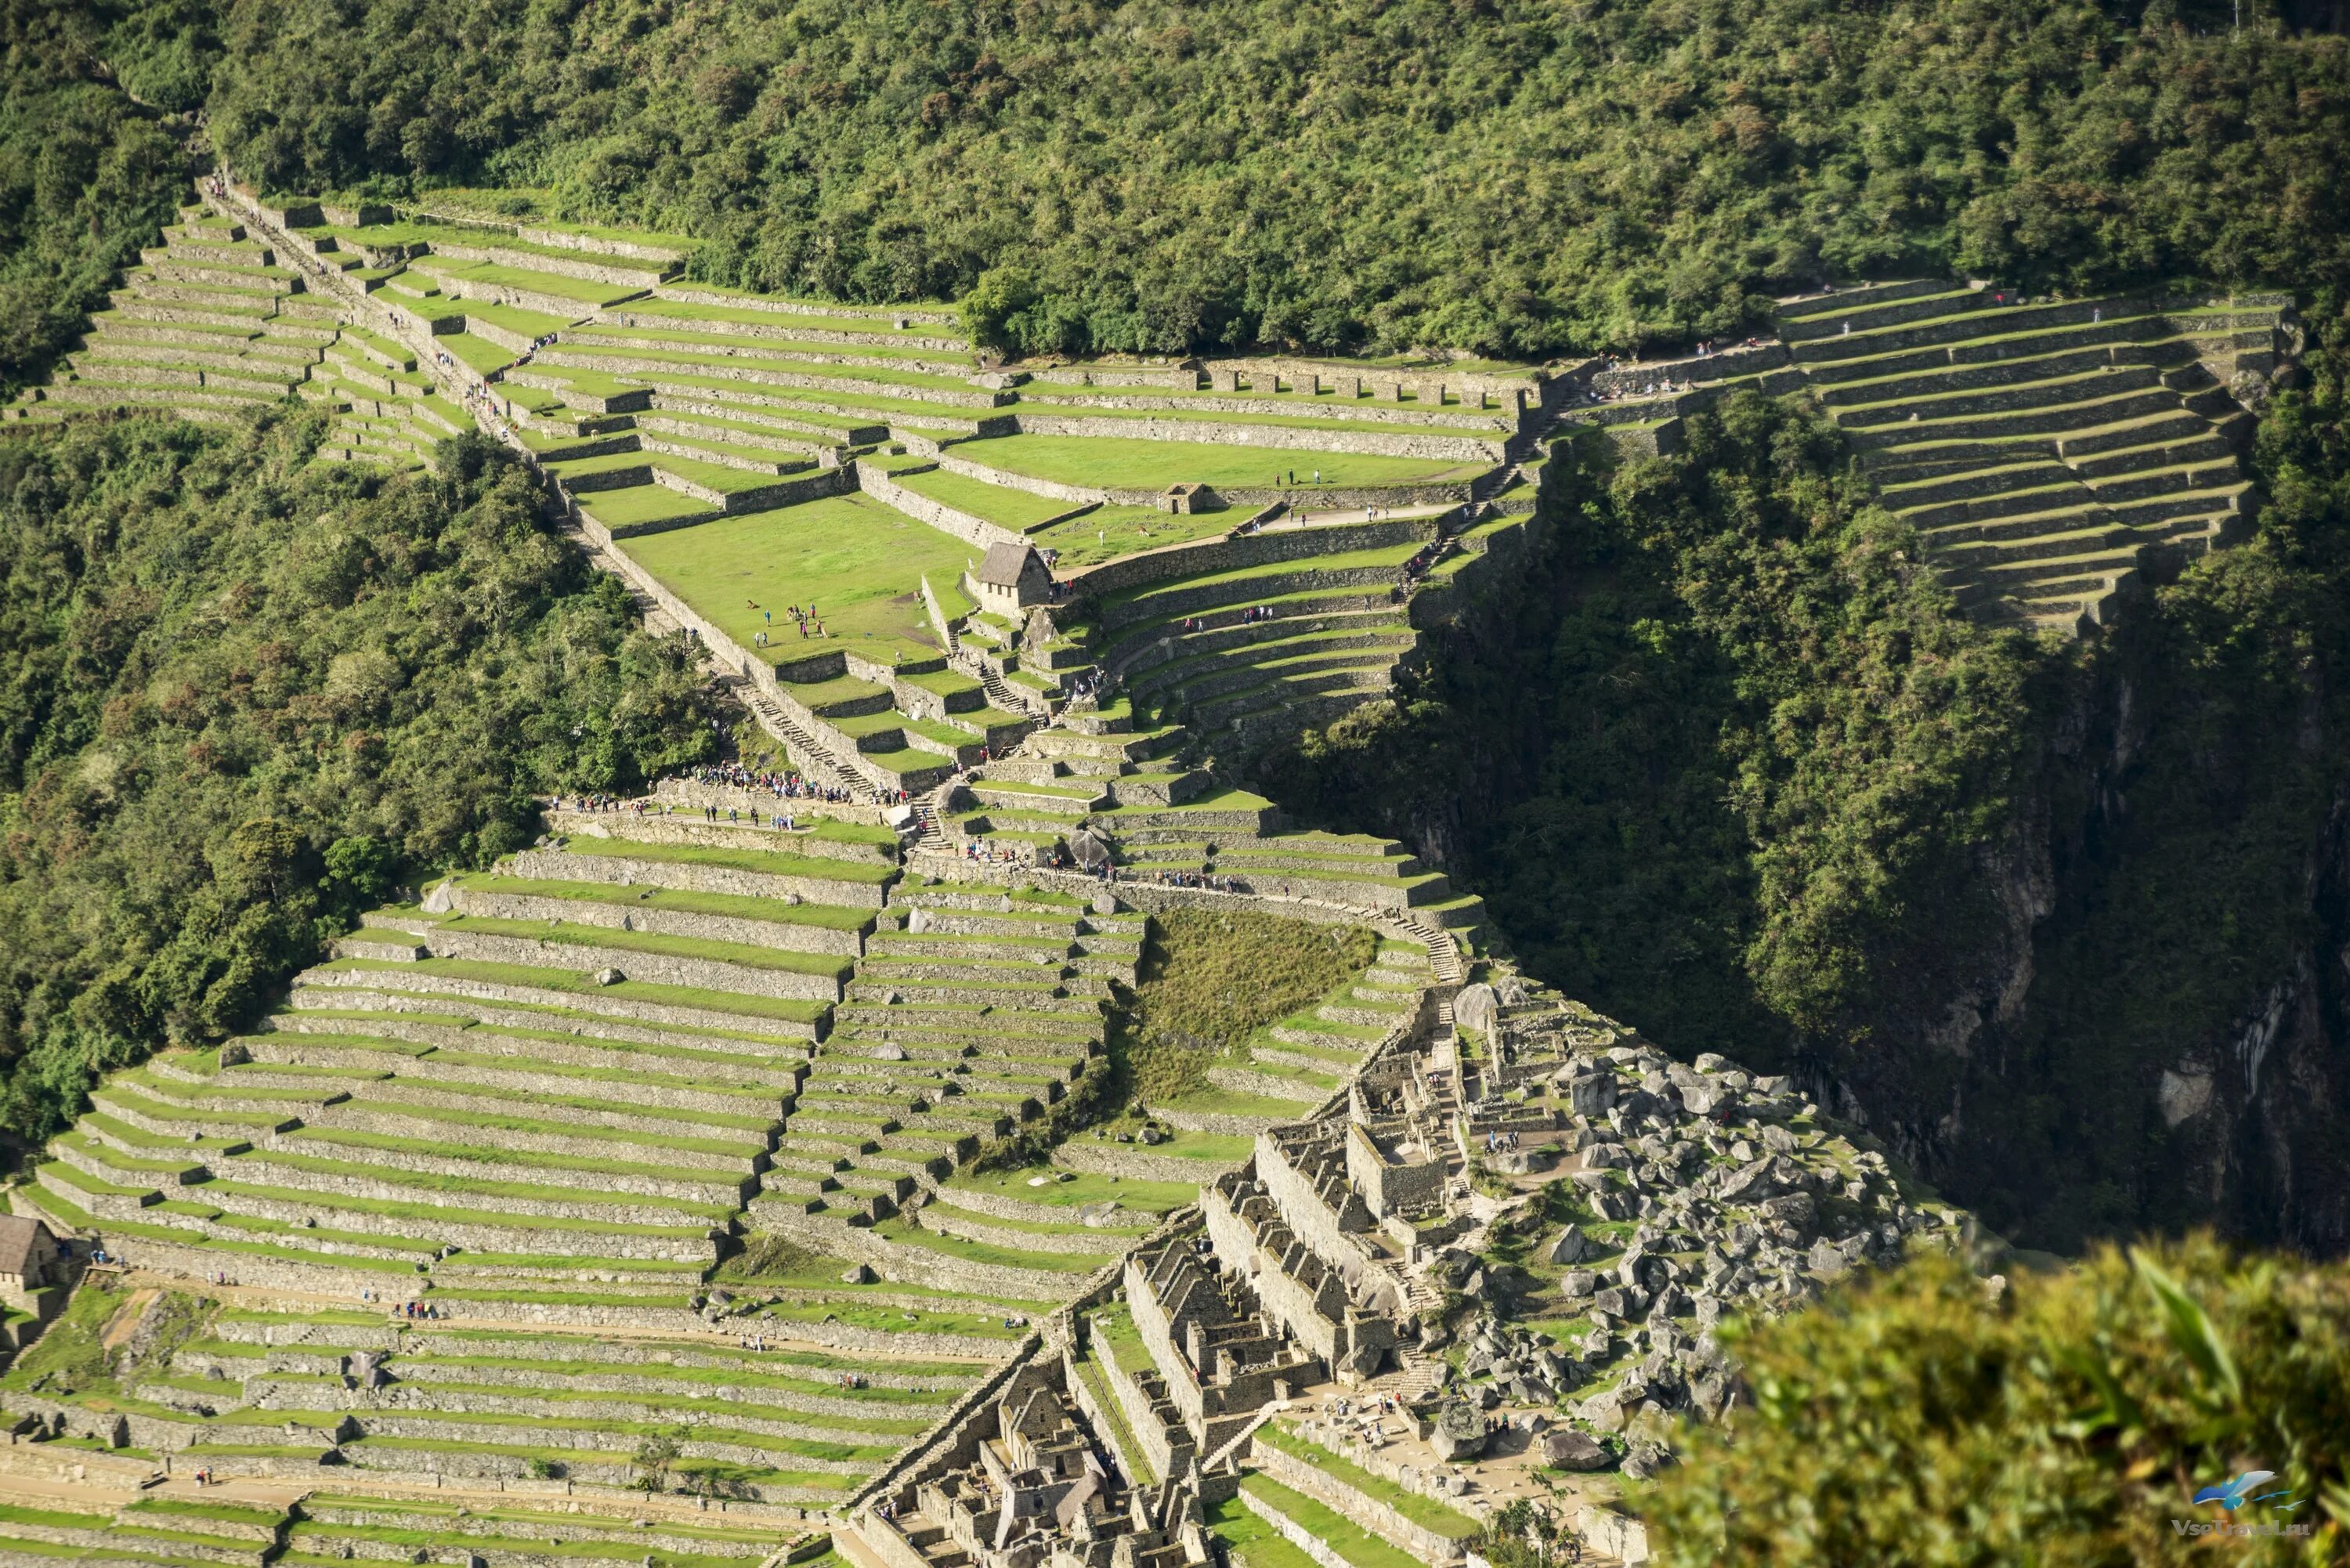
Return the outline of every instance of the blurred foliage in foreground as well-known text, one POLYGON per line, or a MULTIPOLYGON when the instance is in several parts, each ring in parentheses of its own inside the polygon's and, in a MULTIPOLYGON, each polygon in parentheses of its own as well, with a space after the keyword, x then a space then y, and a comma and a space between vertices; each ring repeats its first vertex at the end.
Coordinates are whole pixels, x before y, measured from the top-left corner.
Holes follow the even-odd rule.
POLYGON ((1673 1567, 1752 1563, 1936 1568, 2196 1563, 2334 1564, 2350 1546, 2350 1264, 2307 1265, 2274 1256, 2246 1260, 2203 1239, 2124 1251, 2106 1247, 2064 1273, 2022 1276, 1998 1300, 1957 1260, 1929 1257, 1810 1311, 1735 1334, 1755 1401, 1730 1428, 1692 1432, 1683 1467, 1667 1473, 1645 1510, 1659 1563, 1673 1567), (2197 1492, 2255 1469, 2275 1472, 2235 1510, 2191 1501, 2197 1492), (2308 1531, 2225 1539, 2194 1526, 2308 1531))

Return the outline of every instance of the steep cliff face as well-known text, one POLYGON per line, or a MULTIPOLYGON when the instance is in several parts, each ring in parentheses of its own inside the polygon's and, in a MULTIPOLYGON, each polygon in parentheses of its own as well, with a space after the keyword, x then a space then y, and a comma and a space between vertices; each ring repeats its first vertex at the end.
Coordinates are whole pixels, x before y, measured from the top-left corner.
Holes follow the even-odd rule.
POLYGON ((1799 1068, 1824 1102, 1872 1127, 1926 1175, 2025 1241, 2066 1250, 2098 1233, 2210 1223, 2242 1239, 2334 1253, 2350 1246, 2350 787, 2314 666, 2288 711, 2262 701, 2258 681, 2164 684, 2168 639, 2180 628, 2152 605, 2138 630, 2110 648, 2085 650, 2005 834, 1978 855, 1973 888, 1998 916, 1966 952, 1948 955, 1956 984, 1920 988, 1900 973, 1880 976, 1882 1004, 1868 1045, 1837 1050, 1799 1042, 1799 1068))

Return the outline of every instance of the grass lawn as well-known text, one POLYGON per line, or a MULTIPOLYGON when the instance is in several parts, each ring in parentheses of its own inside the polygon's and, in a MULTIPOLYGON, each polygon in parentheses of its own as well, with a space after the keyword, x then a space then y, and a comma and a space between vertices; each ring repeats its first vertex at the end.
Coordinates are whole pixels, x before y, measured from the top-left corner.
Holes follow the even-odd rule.
MULTIPOLYGON (((709 503, 655 483, 612 490, 586 493, 580 505, 609 530, 696 517, 715 520, 718 515, 709 503)), ((640 462, 644 460, 632 453, 627 455, 640 462)))
POLYGON ((1189 1185, 1088 1173, 1072 1173, 1044 1165, 1014 1170, 957 1175, 944 1185, 950 1199, 955 1190, 1003 1196, 1031 1203, 1074 1208, 1112 1199, 1124 1208, 1149 1214, 1162 1214, 1197 1200, 1197 1189, 1189 1185), (1039 1175, 1048 1178, 1045 1187, 1030 1187, 1029 1179, 1039 1175))
POLYGON ((1073 503, 976 479, 939 469, 897 476, 896 483, 931 500, 1019 531, 1072 509, 1073 503))
POLYGON ((1262 488, 1286 484, 1286 474, 1320 471, 1325 483, 1354 486, 1402 485, 1467 482, 1493 465, 1345 452, 1307 452, 1278 448, 1246 448, 1198 442, 1023 434, 959 441, 950 450, 957 456, 1016 473, 1087 486, 1159 489, 1180 482, 1262 488))
POLYGON ((926 576, 947 614, 955 618, 973 607, 955 584, 980 554, 972 546, 857 493, 718 519, 691 527, 622 542, 620 547, 697 611, 746 649, 765 629, 774 656, 788 660, 834 646, 887 663, 897 655, 935 659, 941 652, 921 604, 918 583, 926 576), (801 639, 785 607, 813 605, 828 635, 825 641, 801 639))
POLYGON ((1401 1513, 1407 1519, 1453 1541, 1464 1541, 1481 1532, 1478 1521, 1464 1513, 1353 1465, 1343 1458, 1300 1437, 1274 1422, 1258 1428, 1257 1438, 1401 1513))
POLYGON ((1268 1523, 1249 1511, 1235 1495, 1207 1510, 1208 1528, 1225 1544, 1232 1561, 1242 1568, 1315 1568, 1315 1560, 1284 1538, 1268 1523))
POLYGON ((1418 1560, 1385 1540, 1371 1533, 1329 1508, 1259 1473, 1243 1478, 1241 1489, 1288 1518, 1357 1568, 1416 1568, 1418 1560))
POLYGON ((1054 569, 1060 575, 1122 556, 1222 535, 1251 514, 1247 509, 1229 508, 1216 512, 1180 514, 1148 507, 1112 504, 1031 533, 1030 537, 1041 548, 1058 552, 1054 569))

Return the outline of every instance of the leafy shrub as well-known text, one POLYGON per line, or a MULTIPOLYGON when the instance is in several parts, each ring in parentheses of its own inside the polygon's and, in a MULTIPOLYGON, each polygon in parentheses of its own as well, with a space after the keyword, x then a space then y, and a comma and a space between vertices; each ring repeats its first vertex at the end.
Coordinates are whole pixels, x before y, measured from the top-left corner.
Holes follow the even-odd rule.
POLYGON ((2019 1277, 1998 1302, 1959 1261, 1932 1257, 1754 1331, 1730 1330, 1755 1400, 1728 1428, 1690 1433, 1682 1468, 1667 1472, 1646 1510, 1661 1563, 1679 1568, 1734 1562, 1932 1568, 2021 1563, 2115 1565, 2231 1560, 2263 1564, 2337 1563, 2350 1538, 2350 1267, 2235 1258, 2207 1239, 2122 1251, 2107 1246, 2065 1272, 2019 1277), (2257 1469, 2276 1472, 2257 1492, 2289 1494, 2228 1511, 2190 1501, 2198 1490, 2257 1469), (2309 1533, 2221 1541, 2180 1532, 2174 1520, 2309 1527, 2309 1533))

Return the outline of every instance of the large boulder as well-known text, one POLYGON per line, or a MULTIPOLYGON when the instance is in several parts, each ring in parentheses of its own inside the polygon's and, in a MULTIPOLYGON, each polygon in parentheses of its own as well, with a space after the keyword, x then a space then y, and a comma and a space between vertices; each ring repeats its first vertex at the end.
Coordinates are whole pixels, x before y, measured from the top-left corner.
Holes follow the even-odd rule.
POLYGON ((1454 1401, 1446 1403, 1432 1424, 1430 1438, 1430 1446, 1440 1458, 1447 1460, 1477 1458, 1483 1453, 1488 1437, 1485 1420, 1480 1413, 1464 1402, 1454 1401))
POLYGON ((1454 999, 1453 1012, 1456 1024, 1490 1037, 1498 1017, 1499 998, 1492 985, 1481 982, 1463 987, 1454 999))
POLYGON ((1554 1468, 1576 1471, 1592 1471, 1607 1468, 1610 1461, 1608 1451, 1591 1435, 1569 1428, 1546 1433, 1542 1439, 1543 1462, 1554 1468))
POLYGON ((1579 1262, 1587 1255, 1590 1249, 1587 1240, 1578 1226, 1569 1223, 1546 1251, 1545 1258, 1549 1263, 1563 1265, 1579 1262))

